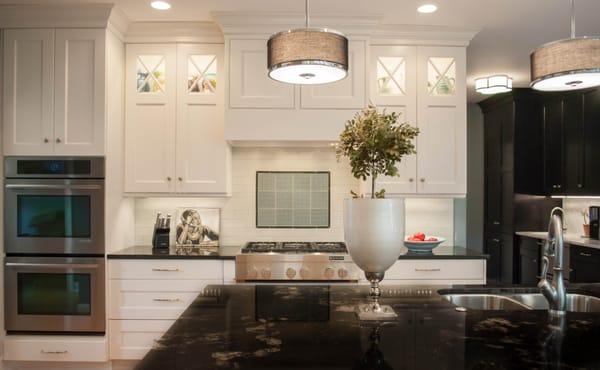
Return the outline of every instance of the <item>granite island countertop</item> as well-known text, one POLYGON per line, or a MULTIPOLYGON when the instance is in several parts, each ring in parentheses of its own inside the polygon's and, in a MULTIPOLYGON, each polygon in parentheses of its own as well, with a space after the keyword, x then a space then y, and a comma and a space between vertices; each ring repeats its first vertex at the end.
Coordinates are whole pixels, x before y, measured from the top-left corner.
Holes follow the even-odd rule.
MULTIPOLYGON (((453 305, 438 295, 436 289, 420 289, 403 286, 396 289, 385 287, 383 303, 392 305, 399 317, 386 325, 360 324, 353 311, 355 305, 366 298, 368 287, 358 286, 296 285, 231 285, 227 286, 209 286, 179 318, 138 365, 135 370, 269 369, 477 369, 600 368, 600 354, 596 348, 600 338, 600 314, 568 313, 562 323, 565 329, 562 333, 553 329, 559 323, 551 321, 546 311, 457 311, 453 305)), ((600 284, 584 287, 587 293, 600 294, 600 284)))
MULTIPOLYGON (((235 260, 235 256, 241 253, 241 246, 220 246, 218 252, 199 252, 195 250, 186 251, 185 249, 172 247, 165 249, 154 249, 150 246, 134 246, 106 254, 108 259, 210 259, 235 260)), ((479 251, 459 246, 448 246, 442 245, 429 252, 415 252, 409 251, 406 247, 402 247, 401 253, 398 259, 489 259, 489 255, 479 251)))

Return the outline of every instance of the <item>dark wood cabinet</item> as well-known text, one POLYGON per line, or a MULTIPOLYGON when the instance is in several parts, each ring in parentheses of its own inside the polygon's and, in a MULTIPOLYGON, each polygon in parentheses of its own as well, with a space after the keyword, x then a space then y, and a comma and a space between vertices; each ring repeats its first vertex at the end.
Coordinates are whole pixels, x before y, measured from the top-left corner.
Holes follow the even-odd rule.
POLYGON ((548 194, 562 194, 564 191, 564 176, 563 171, 564 167, 563 158, 563 139, 564 99, 560 97, 546 99, 542 102, 544 137, 544 146, 545 192, 548 194))
MULTIPOLYGON (((540 230, 547 228, 547 218, 551 209, 561 204, 560 200, 547 198, 539 195, 546 195, 544 166, 545 162, 544 150, 545 144, 545 123, 540 95, 529 89, 515 89, 512 93, 497 95, 479 103, 484 113, 485 145, 485 172, 484 176, 485 200, 485 252, 491 256, 488 262, 488 278, 489 282, 516 283, 520 275, 519 270, 520 260, 515 235, 515 231, 540 230)), ((548 114, 562 116, 562 102, 548 107, 548 114)), ((561 138, 562 122, 551 116, 553 125, 558 126, 557 138, 561 138)))
POLYGON ((570 283, 596 283, 600 282, 600 250, 592 248, 576 246, 571 246, 569 251, 570 263, 570 283))
POLYGON ((542 240, 526 237, 518 237, 519 263, 519 277, 518 282, 523 285, 534 286, 537 284, 540 279, 541 265, 541 253, 543 244, 542 240))
POLYGON ((588 91, 582 92, 583 115, 582 119, 583 123, 583 128, 582 132, 583 138, 583 162, 582 166, 583 178, 582 188, 579 193, 587 195, 596 195, 600 194, 600 172, 599 168, 600 162, 600 88, 588 91))

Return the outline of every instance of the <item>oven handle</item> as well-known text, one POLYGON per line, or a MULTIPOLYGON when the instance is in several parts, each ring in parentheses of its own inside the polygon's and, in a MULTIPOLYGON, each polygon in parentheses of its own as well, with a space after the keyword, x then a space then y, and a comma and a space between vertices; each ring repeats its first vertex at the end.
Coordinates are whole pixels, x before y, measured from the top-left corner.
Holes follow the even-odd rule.
POLYGON ((86 190, 97 190, 103 188, 99 185, 70 185, 64 184, 66 185, 42 184, 6 184, 5 187, 11 189, 63 189, 86 190))
POLYGON ((64 268, 73 269, 96 269, 100 266, 97 264, 71 264, 65 263, 67 264, 45 263, 21 263, 7 262, 5 265, 9 267, 40 267, 53 268, 57 268, 66 269, 64 268))

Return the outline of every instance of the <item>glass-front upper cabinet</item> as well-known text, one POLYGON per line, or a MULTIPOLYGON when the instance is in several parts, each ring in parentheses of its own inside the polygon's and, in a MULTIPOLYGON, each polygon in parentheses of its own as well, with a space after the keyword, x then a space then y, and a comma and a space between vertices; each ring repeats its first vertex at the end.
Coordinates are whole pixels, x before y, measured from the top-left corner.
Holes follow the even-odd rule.
POLYGON ((370 74, 370 100, 375 104, 381 106, 404 106, 416 104, 416 60, 417 48, 414 46, 404 46, 386 45, 384 46, 371 46, 370 53, 371 58, 369 66, 370 74))
POLYGON ((187 102, 193 104, 216 104, 221 94, 220 90, 222 87, 222 45, 179 44, 177 47, 178 98, 182 98, 187 102))

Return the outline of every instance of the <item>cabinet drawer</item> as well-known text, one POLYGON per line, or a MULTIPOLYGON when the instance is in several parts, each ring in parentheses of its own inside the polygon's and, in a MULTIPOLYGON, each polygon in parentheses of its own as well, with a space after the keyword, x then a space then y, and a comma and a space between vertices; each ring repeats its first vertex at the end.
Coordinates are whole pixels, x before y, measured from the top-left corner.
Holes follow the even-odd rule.
POLYGON ((131 360, 142 359, 148 351, 154 347, 162 336, 171 326, 176 320, 109 320, 110 340, 110 359, 115 360, 131 360))
POLYGON ((109 319, 176 319, 196 298, 207 285, 216 284, 221 284, 221 280, 172 280, 162 281, 140 280, 110 280, 111 297, 109 319))
POLYGON ((180 279, 202 279, 206 280, 217 279, 221 280, 223 275, 223 263, 219 260, 109 260, 109 279, 150 279, 163 280, 180 279))
POLYGON ((425 282, 435 284, 485 284, 485 278, 486 260, 399 260, 386 272, 384 282, 387 280, 399 280, 420 283, 425 282))
POLYGON ((5 336, 4 343, 4 360, 13 361, 33 361, 56 362, 104 362, 108 360, 108 349, 106 337, 57 336, 11 336, 5 336))

